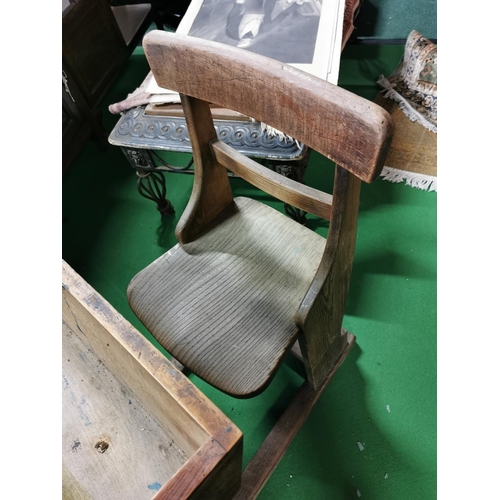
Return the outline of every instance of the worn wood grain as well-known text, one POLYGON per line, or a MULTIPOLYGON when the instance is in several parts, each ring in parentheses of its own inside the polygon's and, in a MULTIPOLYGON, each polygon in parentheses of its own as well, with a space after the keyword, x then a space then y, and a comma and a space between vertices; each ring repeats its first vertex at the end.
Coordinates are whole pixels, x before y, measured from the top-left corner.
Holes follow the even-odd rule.
POLYGON ((181 498, 189 498, 189 500, 209 500, 232 499, 241 486, 242 457, 243 439, 239 440, 229 451, 222 448, 216 440, 212 439, 201 447, 197 454, 193 455, 185 465, 158 493, 154 500, 169 500, 181 498))
POLYGON ((63 319, 70 328, 81 333, 97 356, 119 380, 133 392, 147 411, 156 418, 159 422, 190 457, 208 439, 209 435, 177 400, 175 392, 169 390, 171 381, 176 377, 182 381, 181 376, 162 354, 155 352, 147 341, 140 335, 136 335, 124 318, 115 316, 115 312, 106 301, 81 280, 77 278, 72 282, 63 282, 69 289, 63 288, 63 319), (161 380, 155 379, 156 372, 161 376, 161 380), (151 369, 157 367, 153 374, 151 369), (163 394, 160 399, 157 394, 163 394), (83 295, 78 294, 82 290, 83 295))
POLYGON ((219 140, 214 140, 211 144, 215 158, 220 164, 260 189, 284 202, 309 213, 329 220, 331 214, 332 196, 326 193, 310 187, 279 174, 245 156, 219 140))
POLYGON ((298 328, 294 321, 294 316, 318 268, 326 242, 324 238, 268 206, 247 198, 236 198, 234 210, 226 215, 225 219, 191 243, 176 246, 140 272, 131 282, 128 289, 128 298, 131 308, 145 326, 165 349, 200 377, 227 393, 240 397, 248 397, 256 394, 265 388, 298 333, 298 328))
POLYGON ((62 350, 63 383, 62 398, 62 447, 63 467, 66 478, 64 485, 67 498, 89 498, 107 500, 119 498, 125 500, 150 500, 160 486, 166 483, 188 460, 187 455, 170 436, 144 408, 134 394, 114 376, 84 341, 63 323, 62 350))
POLYGON ((192 148, 195 174, 193 188, 188 204, 177 225, 175 234, 179 242, 186 243, 192 241, 205 230, 210 223, 233 203, 233 197, 226 170, 215 159, 209 143, 217 137, 208 103, 186 96, 181 96, 182 103, 185 115, 192 148))
POLYGON ((144 37, 143 45, 148 61, 159 85, 193 97, 235 110, 278 129, 310 147, 352 172, 366 182, 372 182, 380 173, 389 147, 393 129, 393 121, 389 114, 376 104, 309 74, 274 60, 233 47, 192 37, 153 30, 144 37))
POLYGON ((343 350, 347 341, 345 331, 341 329, 349 286, 355 247, 359 202, 360 180, 348 171, 337 166, 335 177, 331 220, 324 254, 316 275, 303 299, 295 317, 296 322, 300 329, 299 341, 309 382, 313 388, 317 388, 329 372, 332 365, 343 350))
MULTIPOLYGON (((175 104, 148 104, 145 108, 144 114, 155 116, 178 117, 184 117, 184 112, 181 104, 177 103, 175 104)), ((214 120, 237 121, 250 122, 251 118, 232 110, 225 108, 221 108, 213 104, 210 104, 211 113, 214 120)))
POLYGON ((127 395, 133 395, 145 411, 185 454, 187 461, 158 491, 159 498, 166 498, 165 491, 175 488, 179 498, 189 498, 197 492, 205 492, 207 498, 231 497, 237 489, 240 479, 237 467, 241 468, 241 448, 242 434, 232 422, 212 403, 149 342, 120 315, 68 265, 63 260, 62 312, 64 321, 79 337, 116 379, 127 395), (212 493, 214 480, 218 485, 218 494, 212 493), (196 470, 192 465, 203 462, 203 467, 196 470), (189 474, 182 472, 185 467, 191 470, 189 474))

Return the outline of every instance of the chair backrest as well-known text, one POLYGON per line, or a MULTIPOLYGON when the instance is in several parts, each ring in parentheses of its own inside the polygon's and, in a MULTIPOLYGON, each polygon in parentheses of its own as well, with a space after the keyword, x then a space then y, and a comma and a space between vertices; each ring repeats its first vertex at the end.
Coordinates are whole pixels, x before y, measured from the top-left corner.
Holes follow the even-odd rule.
POLYGON ((392 139, 393 121, 387 112, 375 104, 327 82, 282 63, 244 50, 196 38, 153 30, 145 36, 143 44, 148 61, 158 85, 180 93, 194 157, 195 177, 192 195, 176 229, 176 235, 181 244, 192 241, 233 204, 233 198, 226 170, 231 170, 257 187, 285 202, 331 221, 325 252, 318 271, 294 319, 302 332, 299 339, 309 381, 313 387, 318 386, 346 341, 341 329, 353 258, 359 200, 360 180, 371 182, 380 174, 392 139), (269 170, 218 140, 213 124, 209 103, 237 111, 284 132, 337 163, 333 196, 303 185, 269 170))
POLYGON ((389 114, 379 106, 350 92, 288 65, 241 49, 192 37, 154 31, 146 36, 144 42, 145 52, 158 84, 163 87, 240 112, 284 132, 307 145, 356 175, 366 182, 371 182, 379 175, 390 144, 393 124, 389 114))

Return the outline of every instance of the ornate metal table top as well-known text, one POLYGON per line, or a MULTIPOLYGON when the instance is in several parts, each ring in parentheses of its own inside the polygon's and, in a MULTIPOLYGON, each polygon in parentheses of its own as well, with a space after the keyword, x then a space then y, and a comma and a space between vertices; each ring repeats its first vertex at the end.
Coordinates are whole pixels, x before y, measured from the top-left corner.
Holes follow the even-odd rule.
MULTIPOLYGON (((110 144, 127 148, 134 148, 192 153, 191 145, 188 135, 185 119, 181 117, 154 116, 145 114, 145 106, 139 106, 124 113, 116 124, 109 137, 110 144)), ((214 125, 219 139, 247 156, 285 161, 290 160, 299 160, 303 158, 307 149, 304 145, 288 137, 281 138, 277 135, 272 135, 262 129, 260 122, 224 120, 214 120, 214 125)))

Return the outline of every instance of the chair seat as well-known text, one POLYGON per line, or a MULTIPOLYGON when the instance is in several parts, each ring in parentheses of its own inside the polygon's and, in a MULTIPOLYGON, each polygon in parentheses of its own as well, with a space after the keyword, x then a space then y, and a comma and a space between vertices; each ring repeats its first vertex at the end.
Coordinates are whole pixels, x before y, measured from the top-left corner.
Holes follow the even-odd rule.
POLYGON ((318 268, 327 241, 323 237, 300 225, 274 209, 257 201, 241 197, 235 199, 234 207, 218 225, 191 243, 182 245, 178 244, 135 276, 128 287, 128 298, 131 308, 147 329, 167 351, 198 376, 224 392, 237 397, 250 397, 260 392, 267 386, 287 351, 299 333, 293 318, 318 268))

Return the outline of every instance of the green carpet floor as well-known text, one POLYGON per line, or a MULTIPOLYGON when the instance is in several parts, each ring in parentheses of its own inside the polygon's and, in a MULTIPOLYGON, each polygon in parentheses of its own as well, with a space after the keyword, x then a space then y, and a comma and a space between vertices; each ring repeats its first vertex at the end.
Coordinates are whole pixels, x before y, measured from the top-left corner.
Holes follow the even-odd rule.
MULTIPOLYGON (((436 496, 436 193, 423 192, 403 185, 379 180, 362 187, 356 252, 344 326, 357 336, 357 343, 309 417, 258 499, 317 499, 428 500, 436 496)), ((168 195, 176 210, 175 216, 161 218, 152 202, 137 194, 135 174, 120 150, 112 145, 102 151, 90 140, 62 181, 63 235, 62 257, 147 337, 145 331, 127 305, 126 286, 136 273, 173 245, 175 225, 187 202, 193 180, 189 175, 167 174, 168 195)), ((192 375, 191 379, 244 432, 244 465, 248 462, 302 381, 289 365, 283 365, 268 390, 252 400, 237 400, 220 393, 192 375)), ((342 56, 339 85, 370 99, 377 93, 376 80, 381 73, 390 74, 402 56, 403 45, 379 46, 353 45, 346 48, 342 56)), ((105 125, 109 132, 119 117, 107 113, 107 105, 122 99, 140 84, 149 68, 139 47, 101 104, 105 125)), ((331 192, 333 174, 331 163, 313 152, 305 180, 308 185, 331 192)), ((258 198, 281 210, 283 204, 272 200, 240 179, 231 179, 234 193, 258 198)), ((310 215, 308 225, 321 234, 326 236, 326 223, 310 215)), ((166 154, 165 158, 172 163, 185 164, 188 158, 182 154, 166 154)))
POLYGON ((359 15, 355 20, 356 34, 360 39, 373 40, 400 39, 405 40, 412 30, 417 30, 426 38, 437 39, 437 0, 361 0, 361 9, 359 15))

